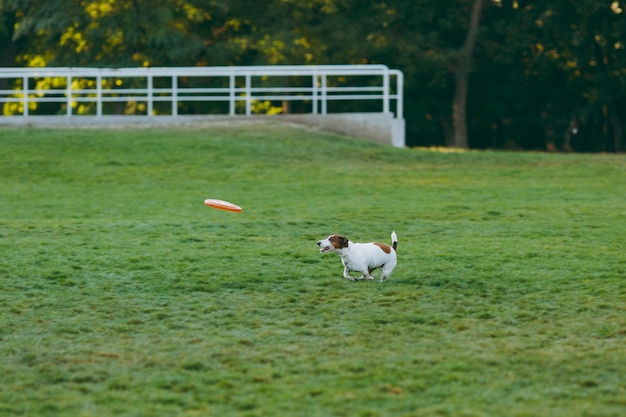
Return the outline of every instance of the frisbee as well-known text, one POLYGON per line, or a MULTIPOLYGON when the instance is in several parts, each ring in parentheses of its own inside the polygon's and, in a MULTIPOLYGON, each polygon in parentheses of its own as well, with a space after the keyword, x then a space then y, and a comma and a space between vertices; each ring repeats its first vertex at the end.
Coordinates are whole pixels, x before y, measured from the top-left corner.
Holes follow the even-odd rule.
POLYGON ((205 199, 204 204, 210 207, 226 211, 235 212, 241 212, 242 208, 232 203, 223 200, 215 199, 205 199))

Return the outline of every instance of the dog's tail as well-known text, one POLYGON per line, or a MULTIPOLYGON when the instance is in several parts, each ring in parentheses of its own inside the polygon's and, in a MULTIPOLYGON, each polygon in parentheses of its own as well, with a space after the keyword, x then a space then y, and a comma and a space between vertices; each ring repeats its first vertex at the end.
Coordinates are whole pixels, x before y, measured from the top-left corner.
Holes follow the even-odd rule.
POLYGON ((397 236, 395 231, 393 231, 391 235, 392 244, 392 248, 394 249, 395 252, 397 250, 398 240, 397 236))

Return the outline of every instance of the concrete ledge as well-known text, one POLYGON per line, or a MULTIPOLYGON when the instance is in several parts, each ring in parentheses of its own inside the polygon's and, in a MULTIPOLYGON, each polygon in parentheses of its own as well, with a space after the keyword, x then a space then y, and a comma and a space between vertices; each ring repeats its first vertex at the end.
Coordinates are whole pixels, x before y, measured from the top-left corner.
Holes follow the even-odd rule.
POLYGON ((384 144, 390 144, 396 147, 405 147, 405 124, 404 119, 395 119, 391 113, 342 113, 325 115, 313 114, 292 114, 272 116, 217 115, 187 116, 126 116, 120 115, 92 116, 8 116, 0 117, 0 126, 64 127, 101 128, 117 128, 159 126, 173 126, 221 123, 225 122, 266 121, 277 120, 304 125, 322 130, 357 138, 361 138, 384 144))
POLYGON ((314 114, 304 114, 300 115, 294 114, 276 116, 293 122, 352 137, 362 138, 384 144, 390 144, 396 147, 405 147, 405 124, 404 119, 395 119, 391 113, 342 113, 340 114, 328 114, 324 115, 314 114))

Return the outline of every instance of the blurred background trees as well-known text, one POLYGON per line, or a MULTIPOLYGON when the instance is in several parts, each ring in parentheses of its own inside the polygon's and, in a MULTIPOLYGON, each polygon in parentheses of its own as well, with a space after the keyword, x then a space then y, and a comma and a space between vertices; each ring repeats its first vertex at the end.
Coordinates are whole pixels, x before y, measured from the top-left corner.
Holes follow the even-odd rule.
POLYGON ((577 151, 623 151, 626 86, 626 24, 622 1, 612 0, 315 0, 27 0, 0 0, 0 66, 87 66, 110 67, 145 66, 328 64, 382 63, 405 73, 405 112, 408 145, 577 151), (465 116, 460 120, 455 112, 465 102, 465 116))

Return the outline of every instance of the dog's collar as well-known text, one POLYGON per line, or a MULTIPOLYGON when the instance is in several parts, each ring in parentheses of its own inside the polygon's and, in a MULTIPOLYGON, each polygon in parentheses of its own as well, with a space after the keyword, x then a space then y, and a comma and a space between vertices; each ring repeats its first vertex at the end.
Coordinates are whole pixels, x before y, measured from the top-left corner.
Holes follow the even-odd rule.
POLYGON ((352 250, 352 248, 350 245, 351 242, 348 243, 350 244, 346 247, 341 249, 343 252, 341 255, 342 258, 348 258, 352 250))

